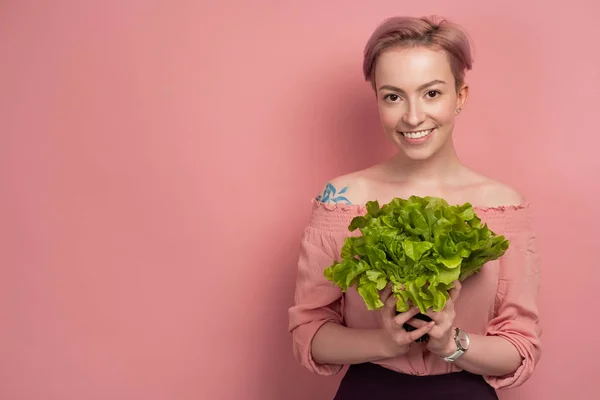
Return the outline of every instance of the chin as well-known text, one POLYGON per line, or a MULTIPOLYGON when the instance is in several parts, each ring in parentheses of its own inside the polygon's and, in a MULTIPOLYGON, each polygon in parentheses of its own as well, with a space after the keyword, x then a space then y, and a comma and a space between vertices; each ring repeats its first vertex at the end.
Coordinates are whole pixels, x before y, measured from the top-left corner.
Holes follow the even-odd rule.
POLYGON ((398 154, 409 160, 420 161, 426 160, 434 156, 440 149, 433 143, 429 143, 428 145, 422 146, 418 148, 408 148, 401 143, 396 140, 392 140, 397 150, 398 154))
POLYGON ((403 148, 399 148, 399 153, 400 153, 406 158, 410 160, 419 161, 423 161, 427 160, 431 158, 437 153, 436 151, 424 150, 420 151, 408 150, 403 148))

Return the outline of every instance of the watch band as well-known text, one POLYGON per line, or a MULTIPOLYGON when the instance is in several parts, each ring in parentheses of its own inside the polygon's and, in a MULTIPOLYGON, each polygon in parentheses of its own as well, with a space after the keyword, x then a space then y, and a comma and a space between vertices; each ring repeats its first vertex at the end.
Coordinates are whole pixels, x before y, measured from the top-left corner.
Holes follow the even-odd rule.
POLYGON ((443 360, 451 363, 454 362, 466 352, 469 346, 469 338, 467 334, 459 328, 455 328, 454 340, 457 346, 457 351, 450 355, 445 357, 441 357, 443 360), (465 342, 465 347, 461 342, 465 342))

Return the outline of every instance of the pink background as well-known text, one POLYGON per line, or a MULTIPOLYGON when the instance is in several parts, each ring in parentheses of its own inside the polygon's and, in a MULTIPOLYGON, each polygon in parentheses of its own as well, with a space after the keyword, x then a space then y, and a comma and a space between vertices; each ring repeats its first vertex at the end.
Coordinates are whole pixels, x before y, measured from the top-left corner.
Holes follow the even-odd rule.
POLYGON ((599 364, 597 307, 600 173, 597 109, 600 97, 598 2, 573 0, 559 6, 540 1, 440 1, 420 2, 276 1, 229 2, 189 1, 5 1, 0 2, 0 398, 9 400, 202 399, 239 400, 330 399, 338 379, 313 376, 299 367, 292 357, 286 310, 291 305, 299 237, 310 211, 310 200, 330 177, 371 164, 390 151, 381 134, 370 90, 361 77, 361 52, 368 35, 383 18, 397 14, 442 14, 466 26, 475 42, 475 69, 468 77, 472 97, 456 129, 457 146, 465 162, 520 189, 535 206, 535 220, 544 261, 541 300, 544 326, 544 355, 535 376, 524 387, 501 395, 503 399, 591 399, 598 382, 599 364))

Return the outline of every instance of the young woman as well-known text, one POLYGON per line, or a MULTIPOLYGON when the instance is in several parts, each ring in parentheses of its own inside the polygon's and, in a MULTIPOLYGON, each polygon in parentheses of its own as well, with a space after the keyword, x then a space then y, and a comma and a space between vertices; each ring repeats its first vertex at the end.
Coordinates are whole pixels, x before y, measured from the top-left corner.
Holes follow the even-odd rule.
POLYGON ((318 374, 332 375, 349 366, 336 395, 337 400, 374 398, 379 395, 402 399, 416 394, 424 399, 497 399, 495 389, 519 386, 531 376, 541 354, 537 304, 539 265, 535 245, 535 235, 530 226, 530 206, 518 192, 506 185, 482 175, 462 164, 457 155, 452 138, 455 120, 466 106, 469 90, 464 78, 472 63, 468 36, 455 24, 430 18, 397 17, 387 20, 374 31, 365 48, 363 68, 366 80, 373 86, 383 131, 398 150, 397 155, 369 168, 333 179, 313 202, 312 216, 302 239, 294 306, 289 309, 290 329, 293 335, 294 354, 302 365, 318 374), (419 311, 415 309, 396 315, 394 298, 387 289, 381 295, 385 305, 380 311, 368 311, 356 289, 343 292, 322 276, 324 269, 340 258, 340 249, 349 233, 348 225, 352 218, 365 213, 365 203, 373 199, 383 205, 396 197, 408 198, 412 195, 442 197, 452 204, 472 203, 479 217, 493 230, 510 240, 510 248, 500 259, 488 263, 481 272, 456 285, 444 310, 427 314, 433 321, 428 323, 414 317, 419 311), (409 332, 402 327, 406 323, 418 329, 409 332), (426 333, 428 341, 415 341, 426 333))

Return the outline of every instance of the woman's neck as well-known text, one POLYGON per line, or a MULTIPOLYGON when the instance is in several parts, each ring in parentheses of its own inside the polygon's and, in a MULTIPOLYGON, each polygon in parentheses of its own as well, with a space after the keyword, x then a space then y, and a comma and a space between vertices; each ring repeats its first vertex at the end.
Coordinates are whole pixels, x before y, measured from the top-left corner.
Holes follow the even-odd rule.
POLYGON ((457 180, 459 176, 458 172, 462 171, 465 167, 459 159, 453 144, 450 140, 442 149, 428 159, 424 160, 412 160, 401 154, 394 157, 390 160, 390 165, 392 169, 392 173, 405 181, 428 185, 439 185, 450 184, 457 180))

